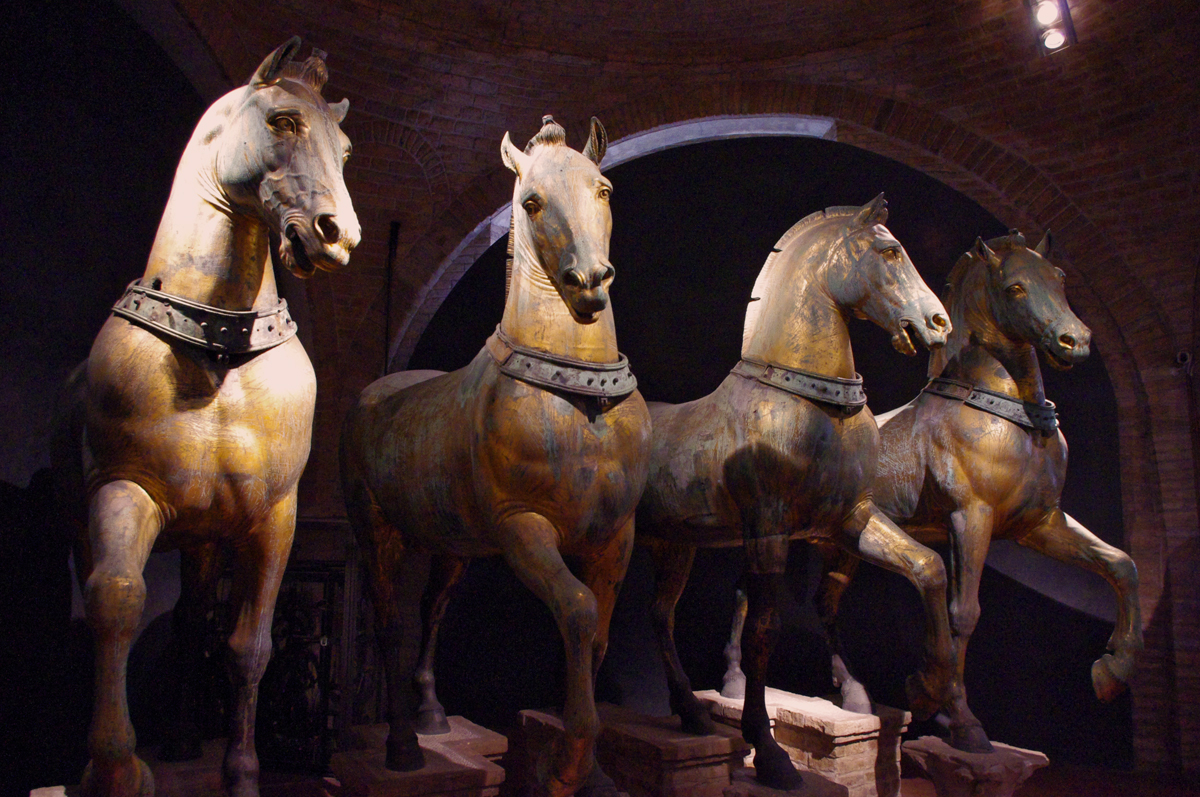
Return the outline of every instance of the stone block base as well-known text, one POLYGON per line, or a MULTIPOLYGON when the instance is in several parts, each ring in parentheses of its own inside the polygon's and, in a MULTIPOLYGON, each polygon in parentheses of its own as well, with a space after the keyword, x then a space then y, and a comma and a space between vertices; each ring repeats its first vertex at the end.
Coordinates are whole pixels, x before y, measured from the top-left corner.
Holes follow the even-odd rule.
MULTIPOLYGON (((911 719, 909 712, 882 706, 877 707, 877 714, 858 714, 844 710, 828 700, 797 695, 768 687, 766 691, 766 703, 775 738, 800 770, 816 773, 846 788, 849 797, 897 797, 900 786, 900 738, 911 719)), ((725 698, 713 689, 695 693, 698 698, 708 703, 713 720, 740 729, 742 700, 725 698)))
POLYGON ((451 733, 418 736, 427 763, 422 769, 411 772, 395 772, 386 768, 384 747, 388 731, 387 723, 350 729, 343 743, 348 749, 333 756, 329 766, 348 794, 357 797, 496 797, 505 778, 505 772, 496 762, 504 755, 508 744, 504 736, 474 724, 462 717, 448 717, 451 733))
POLYGON ((938 797, 1009 797, 1036 770, 1048 764, 1048 758, 1042 753, 993 742, 994 753, 969 753, 957 750, 937 737, 927 736, 903 744, 903 755, 932 780, 938 797))
MULTIPOLYGON (((595 753, 598 764, 620 789, 631 797, 724 797, 734 770, 741 767, 749 748, 736 731, 725 727, 715 735, 695 736, 679 731, 679 717, 651 717, 616 706, 601 704, 597 707, 602 726, 595 753)), ((518 743, 527 750, 522 763, 509 768, 510 783, 516 787, 516 780, 531 781, 536 767, 534 763, 545 756, 563 732, 561 719, 556 714, 527 710, 520 713, 522 740, 510 740, 516 754, 518 743)), ((519 795, 523 792, 517 787, 510 793, 519 795)))
POLYGON ((723 797, 846 797, 849 793, 847 787, 836 783, 815 772, 808 771, 801 773, 802 783, 798 788, 785 791, 772 788, 758 782, 753 767, 747 767, 734 773, 731 785, 724 790, 723 797))

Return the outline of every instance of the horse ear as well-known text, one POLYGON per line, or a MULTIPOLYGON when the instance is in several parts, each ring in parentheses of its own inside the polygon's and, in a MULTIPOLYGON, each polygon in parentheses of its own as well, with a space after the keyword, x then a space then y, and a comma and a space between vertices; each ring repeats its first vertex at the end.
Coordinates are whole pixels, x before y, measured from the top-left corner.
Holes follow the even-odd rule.
POLYGON ((855 223, 860 226, 867 226, 873 224, 885 224, 888 216, 887 209, 887 202, 882 192, 870 202, 863 206, 855 218, 855 223))
POLYGON ((1039 242, 1034 251, 1043 258, 1048 257, 1052 247, 1052 238, 1051 234, 1048 230, 1040 242, 1039 242))
POLYGON ((260 88, 277 83, 282 75, 283 68, 290 62, 300 46, 301 40, 299 36, 294 36, 265 58, 249 82, 250 87, 260 88))
POLYGON ((340 124, 345 120, 349 107, 349 102, 348 98, 345 98, 341 101, 329 106, 336 122, 340 124))
POLYGON ((520 178, 527 169, 530 160, 529 156, 517 148, 512 142, 509 133, 506 132, 502 141, 501 148, 501 153, 504 164, 520 178))
POLYGON ((605 155, 607 147, 607 137, 606 132, 603 126, 596 117, 591 117, 591 127, 588 141, 583 150, 582 154, 592 160, 595 164, 599 165, 605 155))
POLYGON ((977 255, 991 266, 996 268, 1000 267, 1002 260, 983 240, 981 237, 977 237, 974 247, 974 251, 977 255))

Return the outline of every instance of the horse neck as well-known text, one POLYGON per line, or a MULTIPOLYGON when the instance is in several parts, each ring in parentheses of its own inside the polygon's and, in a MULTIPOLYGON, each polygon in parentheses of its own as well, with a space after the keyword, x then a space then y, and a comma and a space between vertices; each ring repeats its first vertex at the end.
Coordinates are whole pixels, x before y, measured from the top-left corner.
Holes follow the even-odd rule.
POLYGON ((203 119, 182 157, 148 260, 142 284, 184 298, 228 310, 264 309, 275 306, 279 297, 269 257, 269 236, 266 226, 256 218, 236 211, 215 179, 214 148, 203 143, 202 131, 208 127, 203 119))
POLYGON ((844 247, 810 246, 806 251, 786 250, 777 254, 778 259, 764 267, 763 279, 756 283, 755 295, 762 306, 756 309, 757 316, 743 343, 742 355, 747 359, 833 377, 852 378, 856 375, 845 313, 827 286, 827 275, 837 259, 844 256, 844 247))
POLYGON ((514 344, 548 353, 592 362, 611 363, 619 359, 611 305, 605 308, 592 323, 584 324, 575 320, 558 291, 537 260, 531 246, 524 242, 518 230, 511 233, 517 236, 503 317, 499 327, 514 344))
POLYGON ((958 285, 948 289, 945 303, 951 316, 953 328, 946 346, 931 358, 929 376, 950 378, 1041 405, 1046 398, 1036 351, 1032 345, 1023 341, 1014 341, 1000 330, 987 306, 986 291, 983 276, 986 265, 978 262, 958 285))

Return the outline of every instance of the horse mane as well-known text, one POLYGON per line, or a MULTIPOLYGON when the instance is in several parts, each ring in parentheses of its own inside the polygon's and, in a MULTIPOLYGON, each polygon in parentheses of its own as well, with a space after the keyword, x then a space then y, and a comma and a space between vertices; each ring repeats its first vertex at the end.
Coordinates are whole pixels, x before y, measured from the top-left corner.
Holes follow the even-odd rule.
POLYGON ((744 349, 755 333, 763 304, 761 300, 767 297, 778 280, 779 254, 801 236, 820 224, 830 220, 852 217, 861 212, 862 208, 853 206, 832 206, 822 211, 817 211, 799 220, 781 236, 766 259, 754 284, 745 315, 742 344, 744 349))
MULTIPOLYGON (((949 275, 941 299, 951 318, 953 331, 947 345, 931 353, 928 372, 929 377, 938 377, 948 361, 962 348, 972 330, 984 330, 991 326, 990 315, 986 307, 986 298, 984 292, 975 288, 983 269, 988 268, 987 262, 973 246, 958 258, 949 275)), ((1002 258, 1017 248, 1027 248, 1026 239, 1018 230, 1011 230, 1009 234, 987 240, 985 244, 1002 258)))

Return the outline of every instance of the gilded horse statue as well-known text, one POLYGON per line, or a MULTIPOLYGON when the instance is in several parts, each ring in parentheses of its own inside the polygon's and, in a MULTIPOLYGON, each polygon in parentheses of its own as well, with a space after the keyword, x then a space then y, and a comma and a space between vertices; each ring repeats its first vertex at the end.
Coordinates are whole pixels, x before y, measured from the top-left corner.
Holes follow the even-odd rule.
POLYGON ((893 347, 907 355, 916 354, 912 335, 931 348, 944 344, 951 327, 942 305, 921 279, 900 244, 886 228, 886 204, 881 195, 863 207, 833 207, 806 217, 785 233, 767 259, 756 282, 746 316, 741 360, 712 395, 681 405, 650 404, 654 428, 649 481, 638 510, 639 542, 649 546, 658 578, 652 616, 667 669, 672 710, 680 714, 685 731, 709 732, 712 723, 680 666, 673 639, 673 615, 698 546, 744 546, 749 617, 743 637, 747 680, 742 721, 742 734, 754 747, 758 780, 777 788, 795 788, 800 776, 771 735, 764 695, 766 667, 780 629, 777 608, 790 539, 825 540, 907 577, 921 591, 926 611, 924 670, 908 680, 913 703, 931 712, 944 699, 951 673, 945 570, 937 554, 911 540, 880 512, 871 498, 879 436, 856 371, 846 324, 850 315, 871 319, 893 335, 893 347))
POLYGON ((341 173, 351 145, 339 127, 349 103, 327 104, 320 95, 328 73, 320 55, 292 63, 300 39, 294 38, 265 58, 247 85, 224 95, 204 113, 182 156, 144 274, 121 296, 69 386, 77 432, 76 461, 63 465, 83 478, 79 493, 87 495, 86 526, 76 550, 87 616, 95 634, 95 698, 82 793, 115 797, 153 794, 153 776, 135 753, 135 733, 128 716, 125 667, 146 597, 142 570, 151 551, 179 548, 183 553, 183 613, 176 611, 176 630, 198 641, 197 609, 221 572, 223 550, 232 550, 234 628, 229 639, 235 702, 223 768, 224 785, 236 797, 258 795, 258 762, 253 741, 257 687, 270 655, 273 608, 294 535, 298 481, 309 454, 316 385, 313 370, 274 280, 273 258, 300 277, 346 265, 361 232, 341 173))
POLYGON ((566 655, 565 736, 539 768, 543 792, 558 797, 579 792, 594 769, 593 747, 599 728, 592 681, 605 653, 614 603, 632 551, 635 508, 647 476, 651 421, 626 360, 618 351, 608 289, 615 272, 608 258, 611 184, 598 170, 607 143, 603 129, 595 119, 582 154, 565 146, 565 130, 546 116, 542 128, 522 152, 505 135, 501 148, 502 160, 515 174, 506 301, 501 323, 471 364, 455 372, 416 371, 391 374, 367 387, 347 418, 342 437, 342 477, 349 516, 364 556, 389 695, 386 766, 399 770, 419 769, 424 761, 415 732, 419 708, 423 730, 435 730, 446 721, 433 691, 432 662, 437 625, 447 604, 447 592, 473 557, 501 554, 520 580, 548 606, 562 634, 566 655), (578 560, 578 577, 568 569, 563 556, 578 560), (414 681, 421 687, 422 703, 417 707, 414 681))
MULTIPOLYGON (((1127 554, 1101 540, 1063 510, 1059 503, 1067 468, 1067 444, 1058 427, 1054 406, 1045 396, 1038 354, 1062 371, 1089 356, 1091 332, 1069 308, 1064 291, 1064 273, 1048 260, 1051 242, 1049 234, 1032 250, 1015 230, 1010 235, 975 244, 953 267, 944 296, 954 327, 947 345, 930 357, 928 385, 913 401, 879 417, 881 443, 873 496, 880 509, 920 542, 949 544, 950 611, 956 660, 950 700, 945 705, 952 746, 970 752, 991 752, 992 744, 967 703, 963 674, 967 644, 980 616, 979 585, 991 539, 1006 539, 1101 575, 1117 593, 1117 622, 1106 653, 1092 665, 1093 690, 1101 700, 1111 700, 1121 693, 1133 671, 1136 654, 1143 646, 1136 565, 1127 554)), ((832 629, 839 599, 858 564, 847 556, 829 562, 818 598, 826 627, 832 629)))

